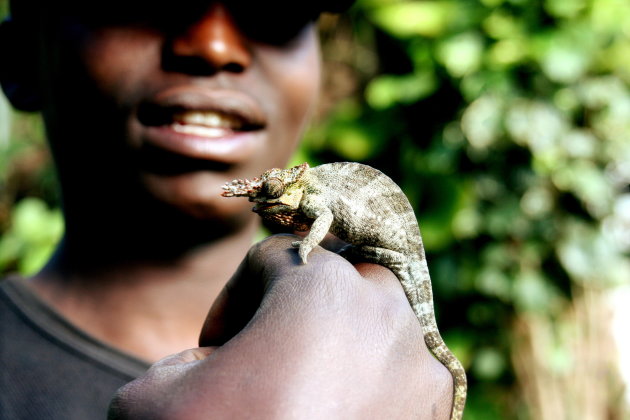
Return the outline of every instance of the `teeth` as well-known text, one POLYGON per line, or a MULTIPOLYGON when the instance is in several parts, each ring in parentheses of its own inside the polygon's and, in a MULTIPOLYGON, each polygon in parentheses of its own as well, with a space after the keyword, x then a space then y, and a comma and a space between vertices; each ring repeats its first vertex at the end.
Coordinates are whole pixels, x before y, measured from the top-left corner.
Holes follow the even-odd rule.
POLYGON ((242 128, 243 124, 241 120, 229 115, 218 112, 210 111, 183 111, 175 114, 173 117, 175 124, 186 125, 193 125, 211 128, 218 128, 236 130, 242 128))
POLYGON ((199 125, 185 124, 173 123, 175 124, 171 124, 171 128, 176 132, 198 136, 203 137, 216 138, 225 136, 227 128, 212 127, 208 127, 199 125))

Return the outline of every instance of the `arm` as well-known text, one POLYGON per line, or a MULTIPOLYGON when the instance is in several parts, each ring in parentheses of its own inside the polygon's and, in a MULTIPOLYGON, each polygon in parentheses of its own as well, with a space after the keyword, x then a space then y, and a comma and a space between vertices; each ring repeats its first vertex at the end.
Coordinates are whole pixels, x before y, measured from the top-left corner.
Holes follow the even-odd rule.
POLYGON ((360 263, 356 268, 335 254, 316 247, 307 266, 300 264, 290 236, 275 236, 252 248, 237 273, 212 309, 201 337, 201 345, 222 344, 214 349, 209 347, 187 351, 158 362, 144 376, 122 388, 116 395, 110 408, 110 419, 164 418, 177 419, 256 417, 264 418, 448 418, 451 401, 451 378, 446 369, 430 355, 424 344, 421 329, 395 276, 383 267, 360 263), (223 344, 231 331, 240 329, 245 320, 239 316, 244 306, 251 309, 254 302, 255 314, 243 329, 223 344))

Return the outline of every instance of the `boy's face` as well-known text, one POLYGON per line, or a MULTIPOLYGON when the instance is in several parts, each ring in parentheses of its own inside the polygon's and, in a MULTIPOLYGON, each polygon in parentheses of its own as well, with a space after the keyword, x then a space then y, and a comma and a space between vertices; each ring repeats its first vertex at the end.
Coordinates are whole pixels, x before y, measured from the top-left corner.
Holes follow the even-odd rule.
POLYGON ((56 158, 66 195, 83 193, 84 199, 100 191, 114 201, 116 191, 149 196, 197 217, 225 217, 233 213, 249 212, 249 204, 220 198, 221 186, 226 180, 256 175, 271 167, 284 166, 298 141, 318 94, 320 74, 318 44, 314 26, 306 20, 283 30, 293 17, 279 19, 277 14, 261 8, 252 15, 245 4, 235 7, 209 2, 184 1, 165 6, 156 6, 143 12, 119 10, 64 13, 57 19, 52 19, 42 38, 40 88, 49 138, 56 158))

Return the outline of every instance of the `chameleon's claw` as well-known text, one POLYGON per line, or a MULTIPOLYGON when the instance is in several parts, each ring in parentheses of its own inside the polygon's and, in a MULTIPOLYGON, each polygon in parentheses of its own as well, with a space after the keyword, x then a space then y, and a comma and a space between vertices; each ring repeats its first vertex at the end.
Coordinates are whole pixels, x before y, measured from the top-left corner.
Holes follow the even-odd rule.
POLYGON ((303 241, 295 241, 290 245, 295 248, 299 248, 299 249, 298 253, 303 264, 307 264, 307 258, 309 252, 311 252, 305 248, 307 247, 302 246, 303 241))
POLYGON ((303 264, 305 265, 307 264, 307 260, 308 252, 302 247, 301 246, 298 253, 300 257, 303 264))

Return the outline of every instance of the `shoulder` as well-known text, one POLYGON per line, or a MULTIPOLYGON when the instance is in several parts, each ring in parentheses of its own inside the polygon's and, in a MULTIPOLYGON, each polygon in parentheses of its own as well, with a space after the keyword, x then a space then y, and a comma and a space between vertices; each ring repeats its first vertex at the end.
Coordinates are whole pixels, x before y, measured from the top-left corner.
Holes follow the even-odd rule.
POLYGON ((36 295, 27 284, 27 280, 19 277, 10 277, 0 281, 0 346, 5 356, 13 357, 17 360, 23 360, 34 366, 40 361, 34 355, 38 353, 47 354, 43 359, 44 368, 49 369, 79 360, 98 369, 128 380, 142 373, 148 368, 148 364, 116 349, 92 337, 70 322, 36 295), (50 365, 51 355, 56 355, 59 361, 50 365), (28 351, 29 357, 22 351, 28 351))
POLYGON ((148 368, 148 364, 133 359, 92 339, 66 321, 43 302, 30 290, 24 278, 13 277, 0 280, 0 378, 0 392, 3 396, 1 418, 103 418, 106 412, 110 397, 116 389, 138 376, 148 368))

